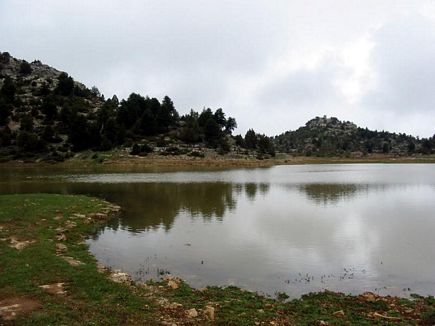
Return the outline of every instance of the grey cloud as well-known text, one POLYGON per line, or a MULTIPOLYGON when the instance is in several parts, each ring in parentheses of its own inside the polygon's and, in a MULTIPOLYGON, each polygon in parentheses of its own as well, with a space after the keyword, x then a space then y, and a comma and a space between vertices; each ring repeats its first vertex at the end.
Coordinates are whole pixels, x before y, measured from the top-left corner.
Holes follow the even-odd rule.
MULTIPOLYGON (((240 1, 205 2, 192 0, 177 2, 167 1, 149 1, 109 1, 117 12, 105 10, 105 5, 95 6, 86 1, 77 1, 68 5, 60 5, 53 1, 46 1, 47 7, 42 9, 41 18, 28 12, 23 21, 9 21, 10 25, 3 26, 3 30, 9 30, 9 35, 19 33, 14 39, 6 38, 7 33, 3 34, 2 43, 10 44, 21 52, 32 52, 80 72, 80 65, 93 64, 95 71, 100 71, 120 63, 127 63, 137 66, 142 73, 182 72, 194 69, 202 70, 249 71, 260 68, 275 51, 282 33, 276 33, 277 23, 268 20, 268 15, 278 15, 280 11, 271 12, 262 6, 262 2, 240 1), (49 19, 51 23, 45 24, 34 23, 40 18, 49 19), (32 23, 31 29, 25 28, 32 23)), ((22 12, 26 13, 25 4, 10 5, 9 14, 16 17, 22 12)), ((4 14, 8 13, 6 8, 4 14)))
POLYGON ((343 68, 331 61, 324 59, 318 67, 312 69, 308 68, 298 69, 289 73, 285 76, 274 80, 263 88, 259 95, 259 100, 265 105, 286 110, 296 110, 322 106, 326 103, 335 102, 339 101, 339 94, 334 84, 338 76, 343 68))
MULTIPOLYGON (((258 90, 258 94, 256 94, 256 102, 260 103, 261 109, 267 108, 267 119, 271 120, 270 124, 279 130, 283 131, 297 128, 315 116, 332 115, 340 116, 338 109, 343 106, 344 99, 337 86, 338 79, 349 73, 347 68, 342 64, 338 58, 332 55, 326 55, 315 67, 309 68, 305 67, 293 70, 283 76, 273 79, 258 90)), ((263 114, 259 110, 258 115, 263 114)))
POLYGON ((426 18, 417 15, 388 23, 376 32, 374 36, 375 45, 372 55, 372 65, 376 78, 376 86, 361 100, 361 106, 365 108, 367 112, 372 112, 379 120, 377 124, 384 129, 393 129, 395 125, 397 130, 422 136, 432 136, 435 131, 435 92, 433 87, 435 80, 435 23, 426 18))
POLYGON ((378 31, 375 36, 376 45, 373 52, 373 65, 378 81, 375 89, 367 95, 367 103, 385 109, 396 111, 402 113, 419 111, 435 113, 435 94, 433 86, 435 79, 435 24, 420 16, 410 20, 396 21, 385 26, 378 31))
POLYGON ((33 7, 30 2, 10 2, 0 14, 0 18, 23 16, 23 20, 6 19, 1 29, 6 32, 0 36, 0 44, 7 44, 12 54, 30 59, 36 58, 67 72, 89 86, 96 85, 109 97, 114 93, 126 98, 132 91, 159 97, 168 94, 173 98, 178 108, 183 112, 203 106, 222 106, 232 75, 251 75, 263 69, 272 56, 280 52, 281 44, 280 39, 287 33, 283 30, 286 20, 279 6, 265 6, 265 1, 172 1, 108 1, 104 4, 87 1, 76 1, 70 4, 48 1, 34 12, 26 9, 33 7))
POLYGON ((320 0, 307 3, 302 1, 233 0, 158 0, 58 1, 54 0, 20 1, 0 0, 0 50, 9 51, 12 55, 29 60, 38 59, 68 73, 89 86, 96 85, 107 96, 114 94, 126 98, 132 91, 160 98, 168 94, 182 113, 207 106, 215 108, 222 107, 229 115, 237 117, 241 133, 252 127, 258 131, 273 134, 298 127, 316 115, 333 115, 374 128, 405 131, 426 136, 433 134, 435 99, 435 92, 431 92, 430 87, 435 81, 435 69, 431 61, 435 56, 435 33, 432 20, 417 15, 424 5, 432 5, 430 1, 423 0, 417 4, 399 0, 368 0, 363 2, 344 0, 320 0), (299 65, 283 76, 273 73, 275 62, 290 54, 291 60, 329 49, 335 54, 365 35, 372 35, 375 44, 371 65, 378 78, 377 86, 356 104, 350 104, 335 85, 337 78, 347 78, 351 73, 337 57, 325 57, 320 65, 310 70, 299 65), (265 78, 270 81, 262 87, 245 87, 265 78), (385 26, 374 33, 376 26, 385 26), (415 121, 414 125, 409 126, 409 121, 415 121), (392 119, 397 111, 400 115, 392 119))

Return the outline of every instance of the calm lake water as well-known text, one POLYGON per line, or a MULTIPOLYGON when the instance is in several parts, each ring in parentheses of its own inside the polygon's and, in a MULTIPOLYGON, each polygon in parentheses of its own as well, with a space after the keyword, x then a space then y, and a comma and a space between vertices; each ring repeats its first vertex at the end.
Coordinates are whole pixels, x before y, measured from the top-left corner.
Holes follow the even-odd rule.
POLYGON ((195 287, 210 285, 234 285, 272 295, 277 291, 284 291, 293 298, 305 293, 326 289, 356 294, 366 291, 403 296, 414 293, 435 295, 435 165, 417 165, 348 164, 336 165, 279 166, 270 168, 217 171, 146 173, 68 173, 60 171, 51 175, 35 172, 0 171, 0 193, 43 192, 85 194, 99 196, 123 206, 122 217, 112 221, 94 237, 88 240, 92 253, 105 265, 131 273, 136 280, 158 279, 161 273, 169 272, 182 278, 195 287))

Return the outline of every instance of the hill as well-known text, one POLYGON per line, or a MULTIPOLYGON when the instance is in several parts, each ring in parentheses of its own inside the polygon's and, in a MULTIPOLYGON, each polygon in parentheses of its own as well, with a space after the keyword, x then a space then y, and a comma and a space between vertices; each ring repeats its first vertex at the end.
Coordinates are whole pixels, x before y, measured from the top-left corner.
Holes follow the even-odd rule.
POLYGON ((403 156, 417 153, 430 154, 435 145, 435 138, 425 139, 419 139, 410 135, 393 133, 384 131, 374 131, 356 126, 354 123, 347 121, 341 121, 334 117, 317 117, 307 122, 305 126, 301 127, 294 131, 288 131, 273 138, 277 151, 302 155, 331 156, 349 155, 360 156, 375 153, 391 154, 403 156))
POLYGON ((130 148, 133 155, 144 155, 152 151, 158 151, 163 155, 182 154, 202 155, 192 150, 192 143, 224 153, 229 151, 232 141, 231 134, 236 125, 235 119, 226 116, 222 109, 203 109, 201 113, 193 111, 180 117, 171 99, 167 96, 161 101, 133 93, 125 100, 119 101, 116 96, 106 100, 94 86, 90 89, 75 80, 65 72, 61 72, 38 61, 29 62, 14 58, 8 52, 0 53, 0 157, 4 160, 19 159, 32 160, 64 160, 83 150, 106 151, 116 147, 130 148))

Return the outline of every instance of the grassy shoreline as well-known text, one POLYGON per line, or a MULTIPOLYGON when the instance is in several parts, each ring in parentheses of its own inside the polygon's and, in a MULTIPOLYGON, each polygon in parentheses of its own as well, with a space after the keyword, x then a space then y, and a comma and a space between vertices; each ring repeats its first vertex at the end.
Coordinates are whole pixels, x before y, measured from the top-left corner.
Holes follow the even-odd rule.
POLYGON ((168 277, 160 282, 133 283, 128 275, 99 266, 83 241, 86 237, 96 233, 120 208, 102 200, 83 196, 34 194, 30 195, 0 195, 0 291, 0 324, 35 325, 59 324, 78 325, 88 324, 105 325, 202 325, 206 324, 229 325, 345 325, 349 324, 370 325, 392 325, 433 324, 435 320, 435 299, 431 297, 416 297, 411 300, 392 297, 381 297, 371 293, 353 296, 330 292, 312 294, 284 303, 285 295, 281 293, 276 300, 234 287, 210 287, 198 290, 192 288, 176 277, 168 277))
POLYGON ((153 170, 202 169, 253 168, 269 167, 279 165, 329 164, 371 164, 375 163, 392 164, 425 163, 435 164, 435 155, 427 156, 409 156, 399 157, 380 154, 362 157, 322 157, 294 156, 283 154, 279 154, 276 158, 258 159, 248 156, 222 156, 216 155, 203 158, 191 157, 185 155, 173 156, 149 155, 145 157, 141 157, 128 155, 122 155, 118 152, 100 153, 84 152, 71 159, 61 162, 36 162, 14 161, 0 162, 0 169, 72 169, 121 170, 153 170))

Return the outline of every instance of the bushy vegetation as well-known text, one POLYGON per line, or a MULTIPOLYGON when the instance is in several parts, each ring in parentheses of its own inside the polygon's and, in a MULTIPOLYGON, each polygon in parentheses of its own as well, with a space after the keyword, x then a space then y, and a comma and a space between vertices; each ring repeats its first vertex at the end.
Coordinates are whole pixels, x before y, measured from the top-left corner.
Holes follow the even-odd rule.
POLYGON ((240 136, 236 136, 236 143, 240 146, 249 149, 254 150, 258 152, 260 158, 265 155, 275 156, 275 147, 272 139, 263 134, 256 133, 253 129, 249 129, 243 138, 240 136))
POLYGON ((29 75, 32 71, 31 65, 27 62, 28 61, 23 60, 20 65, 20 69, 19 72, 24 75, 29 75))
POLYGON ((352 123, 340 121, 336 118, 318 117, 309 121, 306 125, 294 131, 288 131, 274 138, 274 141, 278 150, 284 152, 310 156, 312 155, 319 156, 348 155, 352 153, 361 155, 377 153, 401 155, 411 155, 415 153, 431 154, 435 148, 435 137, 421 140, 412 136, 404 134, 399 134, 383 131, 374 131, 358 127, 352 123))

